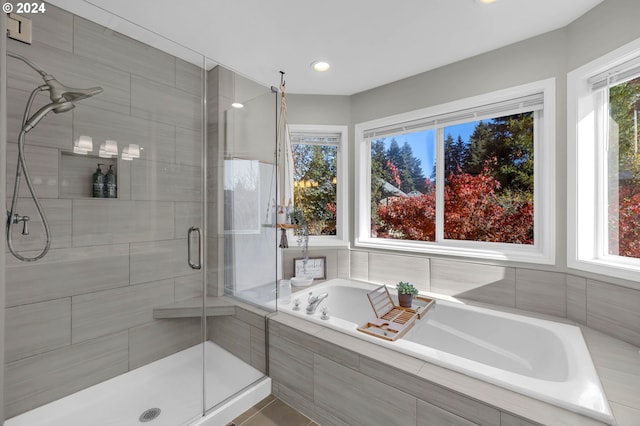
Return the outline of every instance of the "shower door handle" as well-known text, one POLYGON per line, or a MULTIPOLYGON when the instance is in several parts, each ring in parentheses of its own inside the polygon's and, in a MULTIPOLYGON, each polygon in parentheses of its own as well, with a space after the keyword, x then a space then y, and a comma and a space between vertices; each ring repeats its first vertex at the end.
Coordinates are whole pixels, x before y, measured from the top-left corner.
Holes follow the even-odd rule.
POLYGON ((188 247, 188 263, 191 268, 197 270, 201 269, 202 265, 202 244, 201 231, 199 227, 193 226, 189 228, 188 233, 187 243, 188 247), (191 245, 192 233, 196 232, 198 237, 197 244, 198 242, 198 253, 197 264, 192 261, 191 245))

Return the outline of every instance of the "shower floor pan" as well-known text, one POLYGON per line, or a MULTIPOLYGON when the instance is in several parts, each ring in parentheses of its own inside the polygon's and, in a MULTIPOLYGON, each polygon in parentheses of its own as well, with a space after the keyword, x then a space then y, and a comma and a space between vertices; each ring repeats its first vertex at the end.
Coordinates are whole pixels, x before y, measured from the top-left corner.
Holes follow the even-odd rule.
POLYGON ((208 341, 204 345, 207 359, 206 366, 206 407, 214 407, 202 418, 202 362, 203 344, 197 345, 129 372, 14 417, 5 422, 5 426, 132 426, 136 425, 163 426, 191 425, 196 426, 223 426, 270 394, 272 382, 259 371, 212 342, 208 341))

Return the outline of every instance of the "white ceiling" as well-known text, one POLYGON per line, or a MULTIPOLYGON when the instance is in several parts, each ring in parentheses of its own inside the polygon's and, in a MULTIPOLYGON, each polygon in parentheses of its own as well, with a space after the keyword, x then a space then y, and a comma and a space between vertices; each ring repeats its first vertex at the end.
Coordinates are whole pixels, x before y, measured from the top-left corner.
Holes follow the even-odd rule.
POLYGON ((202 64, 186 47, 266 86, 278 85, 280 77, 279 70, 285 71, 288 93, 350 95, 473 56, 565 26, 601 2, 603 0, 497 0, 495 4, 484 5, 475 0, 322 0, 314 3, 308 0, 50 0, 51 3, 195 63, 202 64), (323 74, 312 71, 310 65, 317 58, 331 62, 332 68, 323 74))

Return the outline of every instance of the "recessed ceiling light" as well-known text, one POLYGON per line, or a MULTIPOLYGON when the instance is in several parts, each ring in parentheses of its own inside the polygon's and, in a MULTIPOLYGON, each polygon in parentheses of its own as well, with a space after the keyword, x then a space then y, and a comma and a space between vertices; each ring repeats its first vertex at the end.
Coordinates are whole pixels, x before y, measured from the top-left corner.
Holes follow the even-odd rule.
POLYGON ((489 4, 494 3, 498 0, 475 0, 479 3, 484 4, 489 4))
POLYGON ((314 70, 320 72, 324 72, 330 69, 330 65, 328 62, 324 61, 316 61, 311 64, 311 65, 314 70))
POLYGON ((239 109, 244 107, 243 103, 235 102, 230 105, 234 108, 235 108, 239 109))

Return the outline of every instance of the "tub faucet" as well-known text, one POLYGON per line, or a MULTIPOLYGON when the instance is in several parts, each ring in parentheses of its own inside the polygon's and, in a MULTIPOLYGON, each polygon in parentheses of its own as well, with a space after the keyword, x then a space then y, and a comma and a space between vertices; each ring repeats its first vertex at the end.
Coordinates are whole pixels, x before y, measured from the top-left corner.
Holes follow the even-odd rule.
POLYGON ((321 293, 317 296, 313 296, 312 292, 309 292, 308 302, 308 306, 306 308, 306 313, 310 315, 314 314, 316 310, 322 301, 328 297, 328 293, 324 292, 325 293, 321 293))

